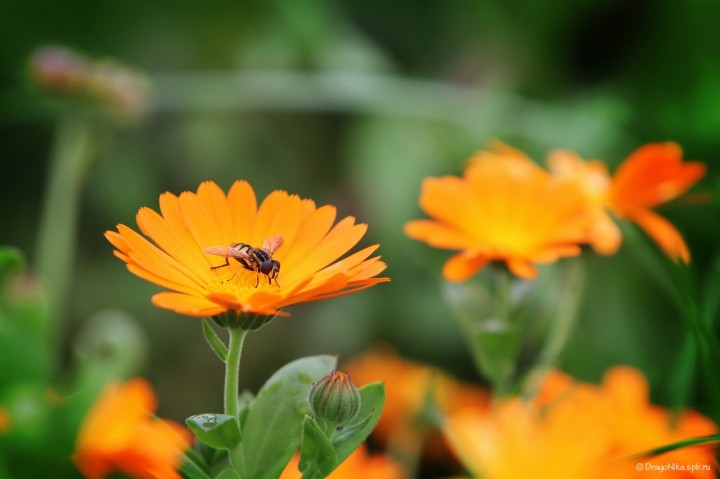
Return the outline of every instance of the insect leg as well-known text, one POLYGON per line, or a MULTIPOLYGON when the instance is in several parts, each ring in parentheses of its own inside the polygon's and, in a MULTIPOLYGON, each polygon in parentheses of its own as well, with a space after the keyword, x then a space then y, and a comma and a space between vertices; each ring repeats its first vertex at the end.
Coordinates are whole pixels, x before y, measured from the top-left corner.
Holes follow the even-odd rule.
POLYGON ((213 266, 211 266, 211 270, 224 267, 229 266, 229 264, 228 257, 225 257, 225 263, 221 265, 213 266))

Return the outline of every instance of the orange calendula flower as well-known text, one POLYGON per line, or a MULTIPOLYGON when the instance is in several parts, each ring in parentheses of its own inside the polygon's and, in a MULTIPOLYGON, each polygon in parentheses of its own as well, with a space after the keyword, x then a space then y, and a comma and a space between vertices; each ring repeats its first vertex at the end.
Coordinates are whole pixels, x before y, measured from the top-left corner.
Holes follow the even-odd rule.
POLYGON ((573 396, 564 399, 561 404, 543 411, 535 404, 525 402, 522 398, 509 399, 485 411, 472 411, 465 409, 449 416, 446 422, 444 431, 449 444, 474 477, 486 479, 512 479, 524 477, 546 477, 556 479, 599 479, 603 477, 596 470, 598 464, 606 457, 611 445, 610 433, 602 427, 600 421, 605 417, 589 412, 600 407, 595 400, 594 404, 573 396))
MULTIPOLYGON (((649 398, 649 387, 646 379, 638 370, 628 367, 616 367, 606 373, 602 385, 597 389, 601 399, 608 409, 608 426, 615 440, 616 448, 614 453, 616 458, 628 457, 647 450, 695 437, 717 434, 717 426, 708 418, 694 411, 686 410, 674 413, 662 407, 651 404, 649 398)), ((659 469, 668 464, 697 465, 703 466, 694 471, 686 470, 669 470, 663 472, 663 476, 673 479, 690 478, 703 478, 708 479, 716 477, 717 465, 712 447, 688 447, 669 452, 653 458, 640 458, 620 463, 611 463, 607 470, 611 472, 610 476, 620 479, 636 477, 636 464, 641 462, 646 470, 651 470, 650 463, 659 469)))
POLYGON ((677 144, 668 142, 644 145, 631 154, 620 166, 611 178, 604 163, 596 160, 584 161, 575 153, 568 151, 557 151, 550 154, 549 165, 555 176, 574 183, 582 188, 593 207, 594 221, 591 234, 591 242, 594 249, 602 254, 614 254, 618 249, 622 240, 621 233, 606 211, 610 211, 619 218, 634 222, 648 234, 673 260, 688 263, 690 259, 689 250, 681 235, 673 225, 654 212, 652 208, 679 197, 704 176, 706 167, 700 162, 683 162, 681 148, 677 144))
POLYGON ((439 369, 428 365, 404 359, 389 347, 378 347, 345 363, 343 367, 361 384, 379 381, 384 382, 386 387, 386 398, 380 419, 372 434, 373 439, 394 451, 410 451, 422 447, 424 453, 433 458, 438 458, 448 453, 436 431, 428 431, 430 436, 424 437, 418 424, 429 397, 435 406, 444 414, 466 408, 474 410, 485 407, 488 402, 488 393, 478 386, 464 383, 457 380, 439 369))
POLYGON ((540 470, 543 477, 600 479, 608 477, 631 479, 643 477, 649 472, 663 471, 663 476, 675 479, 715 477, 717 466, 712 449, 707 447, 685 448, 651 458, 639 458, 633 456, 651 449, 686 439, 717 433, 717 427, 707 418, 693 411, 686 411, 674 417, 667 409, 650 403, 647 381, 639 371, 628 367, 616 367, 607 372, 601 386, 576 382, 565 374, 553 372, 548 375, 535 401, 511 398, 490 408, 473 410, 465 409, 450 413, 443 429, 450 445, 475 477, 498 479, 536 476, 540 470), (666 465, 680 466, 670 470, 666 465))
MULTIPOLYGON (((376 454, 369 454, 364 444, 357 449, 326 478, 329 479, 402 479, 408 476, 399 463, 384 455, 376 454)), ((296 454, 286 467, 279 479, 301 479, 301 474, 298 469, 299 463, 299 458, 296 454)))
POLYGON ((176 469, 181 465, 184 450, 190 447, 191 434, 180 426, 170 421, 155 419, 152 414, 156 408, 156 401, 150 385, 145 380, 135 379, 123 384, 111 384, 99 398, 85 420, 80 430, 73 459, 78 468, 84 476, 90 479, 102 479, 114 471, 120 471, 134 478, 145 479, 181 479, 176 469))
POLYGON ((172 290, 154 295, 152 299, 154 305, 192 316, 204 317, 233 312, 273 316, 281 313, 281 309, 296 303, 329 298, 359 291, 389 279, 376 276, 387 267, 378 256, 370 257, 379 245, 370 246, 341 259, 365 234, 367 226, 348 216, 335 224, 336 209, 329 205, 317 207, 313 201, 280 190, 272 192, 258 205, 254 191, 247 181, 235 181, 227 195, 213 182, 202 182, 196 193, 185 192, 177 196, 167 192, 160 196, 160 213, 146 207, 140 209, 136 218, 140 230, 150 241, 127 226, 119 225, 117 231, 106 231, 106 236, 116 249, 115 254, 126 263, 131 272, 149 281, 172 290))
POLYGON ((562 257, 578 255, 581 251, 580 243, 585 242, 590 218, 584 195, 575 185, 557 181, 547 172, 522 153, 505 145, 497 144, 494 151, 482 151, 473 156, 462 178, 451 176, 424 179, 419 205, 433 220, 414 220, 406 224, 405 231, 409 237, 423 241, 434 247, 462 251, 446 262, 442 272, 449 281, 465 281, 492 260, 505 261, 511 272, 520 277, 530 279, 538 274, 534 263, 552 263, 562 257))

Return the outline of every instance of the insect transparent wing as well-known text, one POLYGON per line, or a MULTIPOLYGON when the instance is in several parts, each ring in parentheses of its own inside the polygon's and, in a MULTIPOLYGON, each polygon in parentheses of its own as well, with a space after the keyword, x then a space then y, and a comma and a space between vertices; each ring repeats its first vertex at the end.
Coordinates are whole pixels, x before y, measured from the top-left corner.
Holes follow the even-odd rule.
POLYGON ((228 246, 216 246, 214 247, 204 248, 203 251, 205 253, 219 256, 237 258, 249 258, 248 254, 244 251, 239 250, 228 246))
POLYGON ((262 248, 268 252, 268 253, 272 254, 283 244, 283 240, 282 236, 276 235, 278 236, 273 236, 268 238, 264 240, 262 248))

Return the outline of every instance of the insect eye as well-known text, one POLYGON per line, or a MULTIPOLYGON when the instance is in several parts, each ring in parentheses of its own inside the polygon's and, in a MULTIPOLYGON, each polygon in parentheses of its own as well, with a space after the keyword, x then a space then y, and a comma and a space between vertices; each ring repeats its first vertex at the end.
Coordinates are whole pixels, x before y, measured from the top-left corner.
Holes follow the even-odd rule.
POLYGON ((268 274, 272 271, 273 267, 273 262, 271 261, 266 261, 261 264, 260 268, 260 272, 267 275, 268 274))

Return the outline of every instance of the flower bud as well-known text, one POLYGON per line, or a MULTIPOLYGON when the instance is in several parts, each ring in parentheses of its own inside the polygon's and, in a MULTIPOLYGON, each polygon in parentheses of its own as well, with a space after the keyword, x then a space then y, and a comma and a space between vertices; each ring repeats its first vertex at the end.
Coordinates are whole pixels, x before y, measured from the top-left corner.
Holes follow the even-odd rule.
POLYGON ((335 370, 313 384, 309 397, 310 408, 313 414, 317 419, 338 425, 346 423, 354 418, 359 411, 361 400, 360 392, 347 373, 335 370))
POLYGON ((113 61, 89 59, 61 46, 46 46, 34 51, 29 62, 29 72, 32 79, 38 86, 48 92, 84 105, 88 104, 105 108, 130 117, 143 113, 148 107, 151 85, 146 76, 134 69, 113 61))
POLYGON ((30 59, 29 65, 31 77, 41 87, 53 92, 73 92, 82 87, 91 68, 89 64, 85 59, 68 49, 58 46, 45 46, 35 51, 30 59))

